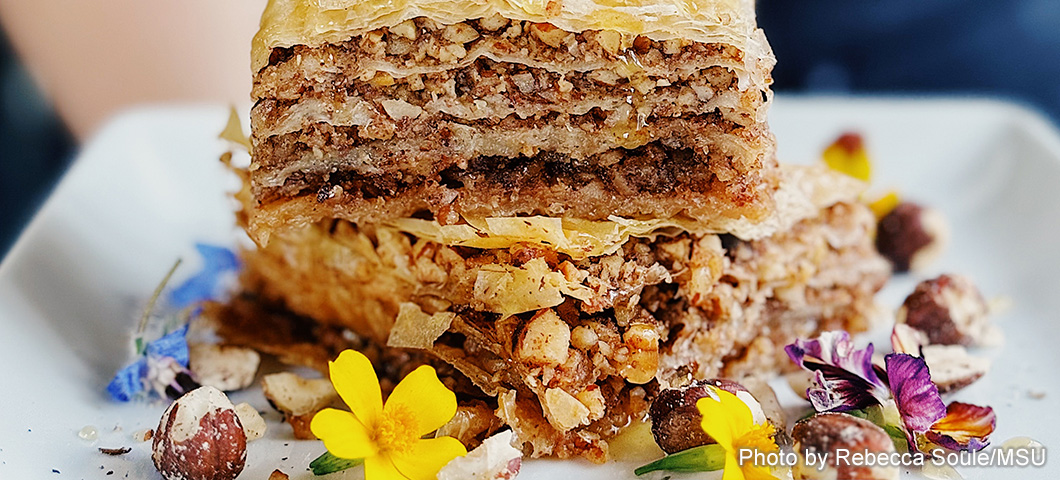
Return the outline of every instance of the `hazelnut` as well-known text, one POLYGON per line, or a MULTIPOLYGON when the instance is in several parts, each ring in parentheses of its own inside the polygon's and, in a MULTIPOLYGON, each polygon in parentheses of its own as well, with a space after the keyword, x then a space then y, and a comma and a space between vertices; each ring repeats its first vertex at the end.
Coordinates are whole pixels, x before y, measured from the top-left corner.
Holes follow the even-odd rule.
POLYGON ((211 386, 224 391, 240 390, 247 387, 253 383, 260 361, 260 355, 253 349, 235 346, 224 346, 212 344, 194 344, 189 346, 189 365, 200 384, 211 386))
POLYGON ((879 220, 876 239, 877 250, 892 263, 896 272, 907 272, 911 270, 920 270, 940 254, 948 240, 948 229, 942 216, 934 210, 925 208, 911 202, 903 202, 879 220))
POLYGON ((885 431, 870 421, 841 413, 821 413, 797 422, 792 432, 795 443, 795 451, 799 456, 799 463, 795 465, 792 472, 795 479, 816 479, 831 478, 854 479, 899 479, 899 469, 895 466, 880 467, 854 463, 849 459, 855 454, 892 453, 896 451, 893 441, 885 431), (849 455, 837 458, 837 453, 841 449, 847 451, 849 455))
POLYGON ((247 438, 233 405, 223 392, 213 387, 205 386, 189 392, 172 403, 164 413, 154 436, 152 447, 152 460, 159 472, 168 480, 230 480, 236 478, 245 466, 247 438))
POLYGON ((980 345, 996 339, 999 334, 988 321, 989 306, 973 283, 965 277, 954 275, 942 275, 935 279, 922 281, 907 298, 897 312, 897 322, 906 324, 925 333, 931 344, 943 344, 980 345))
POLYGON ((708 380, 695 381, 685 387, 662 390, 652 403, 650 409, 652 424, 651 430, 657 444, 667 453, 673 453, 702 445, 715 443, 714 439, 702 431, 701 425, 702 417, 696 405, 699 399, 710 395, 708 387, 712 386, 735 394, 750 407, 756 423, 765 422, 765 416, 759 404, 741 384, 723 379, 708 380))
POLYGON ((966 348, 960 345, 929 345, 921 348, 921 353, 931 373, 931 379, 936 385, 940 394, 950 393, 970 385, 987 373, 991 363, 989 359, 970 356, 966 348))
POLYGON ((282 372, 274 374, 266 375, 262 380, 263 393, 271 405, 284 414, 284 418, 292 427, 294 436, 299 439, 315 439, 310 430, 310 422, 317 412, 327 407, 340 404, 339 396, 328 379, 306 379, 289 372, 282 372))

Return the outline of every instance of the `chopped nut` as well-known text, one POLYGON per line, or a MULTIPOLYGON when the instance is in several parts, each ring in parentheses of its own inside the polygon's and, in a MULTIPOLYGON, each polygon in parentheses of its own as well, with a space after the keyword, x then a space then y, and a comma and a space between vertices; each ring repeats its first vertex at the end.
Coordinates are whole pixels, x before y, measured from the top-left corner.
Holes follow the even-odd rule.
POLYGON ((558 48, 562 46, 567 36, 574 34, 558 28, 548 23, 535 23, 530 25, 529 29, 534 36, 544 43, 554 48, 558 48))
POLYGON ((379 102, 388 116, 395 120, 414 119, 420 116, 423 112, 422 108, 399 99, 386 99, 379 102))
POLYGON ((876 238, 876 249, 894 265, 895 271, 902 272, 921 270, 941 253, 948 239, 948 229, 942 216, 934 210, 924 208, 914 203, 906 202, 900 204, 880 220, 876 238))
POLYGON ((266 422, 255 408, 248 403, 244 402, 234 406, 234 409, 243 427, 247 437, 248 442, 258 439, 264 436, 267 428, 266 422))
POLYGON ((602 418, 606 410, 606 401, 599 387, 595 384, 590 386, 586 389, 574 396, 589 410, 588 420, 593 421, 602 418))
POLYGON ((931 373, 931 379, 936 385, 940 394, 950 393, 970 385, 987 373, 990 367, 990 359, 969 356, 965 347, 960 345, 929 345, 921 348, 921 353, 931 373))
POLYGON ((276 469, 269 476, 268 480, 289 480, 289 476, 285 473, 278 469, 276 469))
POLYGON ((252 349, 237 346, 208 344, 191 344, 189 348, 189 366, 200 384, 214 387, 224 391, 233 391, 245 388, 253 383, 260 361, 260 355, 252 349))
POLYGON ((498 13, 493 13, 492 15, 479 19, 479 26, 484 29, 493 32, 505 27, 508 23, 508 19, 498 13))
POLYGON ((897 314, 897 320, 925 333, 932 344, 959 344, 968 346, 988 344, 999 340, 1000 332, 989 323, 989 306, 973 283, 965 277, 954 275, 943 275, 935 279, 921 282, 906 299, 897 314))
POLYGON ((594 40, 608 53, 613 55, 618 53, 621 48, 621 34, 615 31, 609 30, 601 30, 594 35, 594 40))
POLYGON ((795 451, 801 460, 791 469, 795 479, 853 478, 862 479, 899 479, 899 468, 893 465, 884 467, 850 463, 850 455, 837 458, 837 450, 846 449, 850 454, 861 453, 895 453, 895 446, 888 434, 872 422, 846 414, 838 413, 821 413, 800 421, 795 426, 792 433, 795 443, 795 451), (825 460, 827 468, 819 469, 823 454, 829 455, 825 460), (808 460, 810 454, 815 455, 816 463, 808 460))
POLYGON ((152 446, 152 460, 159 472, 168 480, 230 480, 236 478, 246 465, 246 435, 232 404, 223 392, 213 387, 205 386, 189 392, 175 401, 167 408, 160 421, 152 446))
POLYGON ((522 362, 534 365, 561 365, 567 360, 570 341, 570 330, 567 324, 551 309, 542 309, 526 325, 516 349, 515 356, 522 362))
POLYGON ((292 427, 296 438, 303 439, 311 439, 315 438, 309 429, 309 425, 313 416, 322 409, 339 403, 339 396, 328 379, 305 379, 289 372, 283 372, 275 374, 266 375, 262 380, 263 393, 272 406, 284 414, 285 419, 292 427))
POLYGON ((511 430, 505 430, 494 435, 487 439, 478 447, 469 452, 466 456, 458 457, 443 467, 437 474, 437 480, 510 480, 517 476, 521 468, 522 452, 511 446, 513 434, 511 430))
POLYGON ((458 23, 452 25, 446 26, 443 34, 443 38, 448 41, 457 44, 464 44, 480 37, 479 32, 471 26, 465 23, 458 23))
POLYGON ((673 453, 698 446, 715 443, 715 440, 705 433, 701 427, 702 417, 696 405, 697 401, 701 398, 710 396, 710 387, 718 388, 734 394, 749 406, 756 423, 765 423, 766 418, 759 404, 741 384, 723 379, 695 381, 685 387, 662 390, 651 405, 650 412, 652 423, 652 433, 657 444, 668 453, 673 453))
POLYGON ((415 40, 418 36, 418 30, 414 22, 411 19, 389 28, 389 33, 391 33, 410 40, 415 40))
POLYGON ((557 388, 548 388, 541 403, 542 409, 549 423, 562 432, 566 432, 576 427, 589 424, 590 410, 575 397, 564 390, 557 388))
POLYGON ((629 359, 620 366, 620 374, 632 383, 639 384, 647 383, 654 379, 658 371, 659 359, 659 344, 660 336, 653 326, 645 324, 637 324, 631 326, 623 335, 624 344, 630 348, 629 359))
POLYGON ((486 434, 497 430, 503 425, 492 409, 482 401, 476 400, 459 404, 452 419, 436 431, 436 436, 449 436, 455 438, 467 446, 471 446, 486 434))

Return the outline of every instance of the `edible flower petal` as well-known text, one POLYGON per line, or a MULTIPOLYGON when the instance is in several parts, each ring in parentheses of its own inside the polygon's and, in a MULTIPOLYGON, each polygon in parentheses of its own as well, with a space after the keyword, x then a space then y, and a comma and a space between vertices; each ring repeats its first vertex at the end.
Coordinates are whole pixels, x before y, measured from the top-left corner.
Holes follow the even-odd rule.
POLYGON ((817 339, 807 340, 799 340, 785 347, 785 351, 795 363, 814 373, 814 387, 807 389, 807 395, 817 412, 845 411, 861 409, 885 402, 890 396, 886 383, 880 378, 872 364, 873 345, 869 344, 865 349, 859 350, 854 349, 848 333, 844 331, 823 332, 817 339))
POLYGON ((885 357, 886 372, 894 398, 911 446, 916 446, 915 435, 929 430, 933 424, 946 416, 946 408, 931 377, 926 363, 922 358, 902 353, 892 353, 885 357))
POLYGON ((347 349, 334 361, 329 363, 330 376, 337 392, 351 410, 349 412, 328 408, 315 415, 310 425, 312 433, 325 442, 325 446, 333 456, 347 459, 364 458, 366 480, 432 479, 443 466, 456 457, 466 455, 466 449, 459 441, 451 437, 421 438, 446 423, 455 415, 457 406, 455 395, 440 382, 431 366, 421 366, 404 378, 395 388, 384 405, 378 380, 370 361, 361 353, 347 349))
POLYGON ((187 367, 189 360, 189 353, 186 336, 189 327, 185 325, 146 344, 144 352, 137 360, 118 371, 106 388, 107 392, 115 401, 127 402, 151 390, 161 397, 177 398, 185 392, 198 386, 187 367))
POLYGON ((203 243, 196 243, 195 247, 203 261, 203 266, 200 271, 172 290, 169 295, 169 300, 172 306, 179 309, 195 305, 203 301, 215 298, 223 274, 236 271, 240 268, 240 263, 236 254, 231 250, 224 247, 211 245, 203 243))
POLYGON ((959 402, 951 402, 946 409, 946 416, 937 422, 925 433, 925 437, 929 442, 947 449, 956 451, 960 450, 977 451, 989 445, 989 435, 993 433, 996 423, 996 417, 992 408, 959 402))
POLYGON ((868 206, 878 220, 886 216, 897 207, 901 203, 901 199, 896 191, 892 190, 873 201, 869 202, 868 206))
POLYGON ((921 348, 929 344, 929 339, 925 333, 912 327, 905 323, 896 323, 892 331, 891 340, 892 347, 895 353, 902 353, 917 356, 921 356, 921 348))
POLYGON ((851 132, 842 135, 823 151, 822 158, 829 168, 866 182, 871 179, 871 163, 861 135, 851 132))
POLYGON ((718 399, 708 396, 699 399, 696 405, 702 416, 701 426, 706 434, 712 437, 725 451, 725 458, 723 480, 762 479, 774 479, 767 466, 755 465, 751 462, 739 463, 737 456, 738 452, 749 449, 764 453, 777 452, 778 448, 773 438, 774 428, 770 423, 755 424, 749 407, 735 395, 726 391, 711 387, 712 391, 718 399))

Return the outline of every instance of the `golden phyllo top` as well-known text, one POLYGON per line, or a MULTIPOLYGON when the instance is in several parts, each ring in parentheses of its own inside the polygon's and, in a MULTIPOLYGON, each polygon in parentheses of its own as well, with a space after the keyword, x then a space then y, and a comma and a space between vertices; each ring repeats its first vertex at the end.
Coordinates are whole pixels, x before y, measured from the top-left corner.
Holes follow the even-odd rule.
POLYGON ((626 35, 642 35, 660 41, 678 38, 698 42, 730 45, 742 51, 749 63, 757 58, 773 58, 764 36, 756 26, 753 0, 270 0, 262 18, 260 30, 254 39, 252 54, 252 69, 256 72, 267 64, 271 49, 301 45, 314 46, 345 41, 372 30, 391 27, 413 18, 425 17, 443 24, 452 24, 499 14, 508 19, 550 24, 567 31, 611 30, 626 35))

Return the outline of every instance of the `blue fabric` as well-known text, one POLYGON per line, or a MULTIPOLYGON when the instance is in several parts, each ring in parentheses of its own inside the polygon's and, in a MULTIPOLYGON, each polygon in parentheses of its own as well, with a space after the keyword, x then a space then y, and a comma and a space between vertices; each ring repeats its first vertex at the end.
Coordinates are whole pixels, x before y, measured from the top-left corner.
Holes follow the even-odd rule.
POLYGON ((1060 119, 1060 35, 1060 0, 999 0, 988 2, 975 2, 952 0, 757 0, 758 20, 776 54, 778 62, 773 74, 775 90, 826 93, 931 93, 985 95, 1012 99, 1036 105, 1056 119, 1060 119))
POLYGON ((188 306, 192 306, 216 296, 220 280, 224 273, 236 271, 241 267, 236 253, 224 247, 210 245, 197 242, 196 247, 203 260, 203 266, 201 271, 189 278, 183 283, 172 290, 169 295, 170 304, 177 309, 182 309, 188 306))

